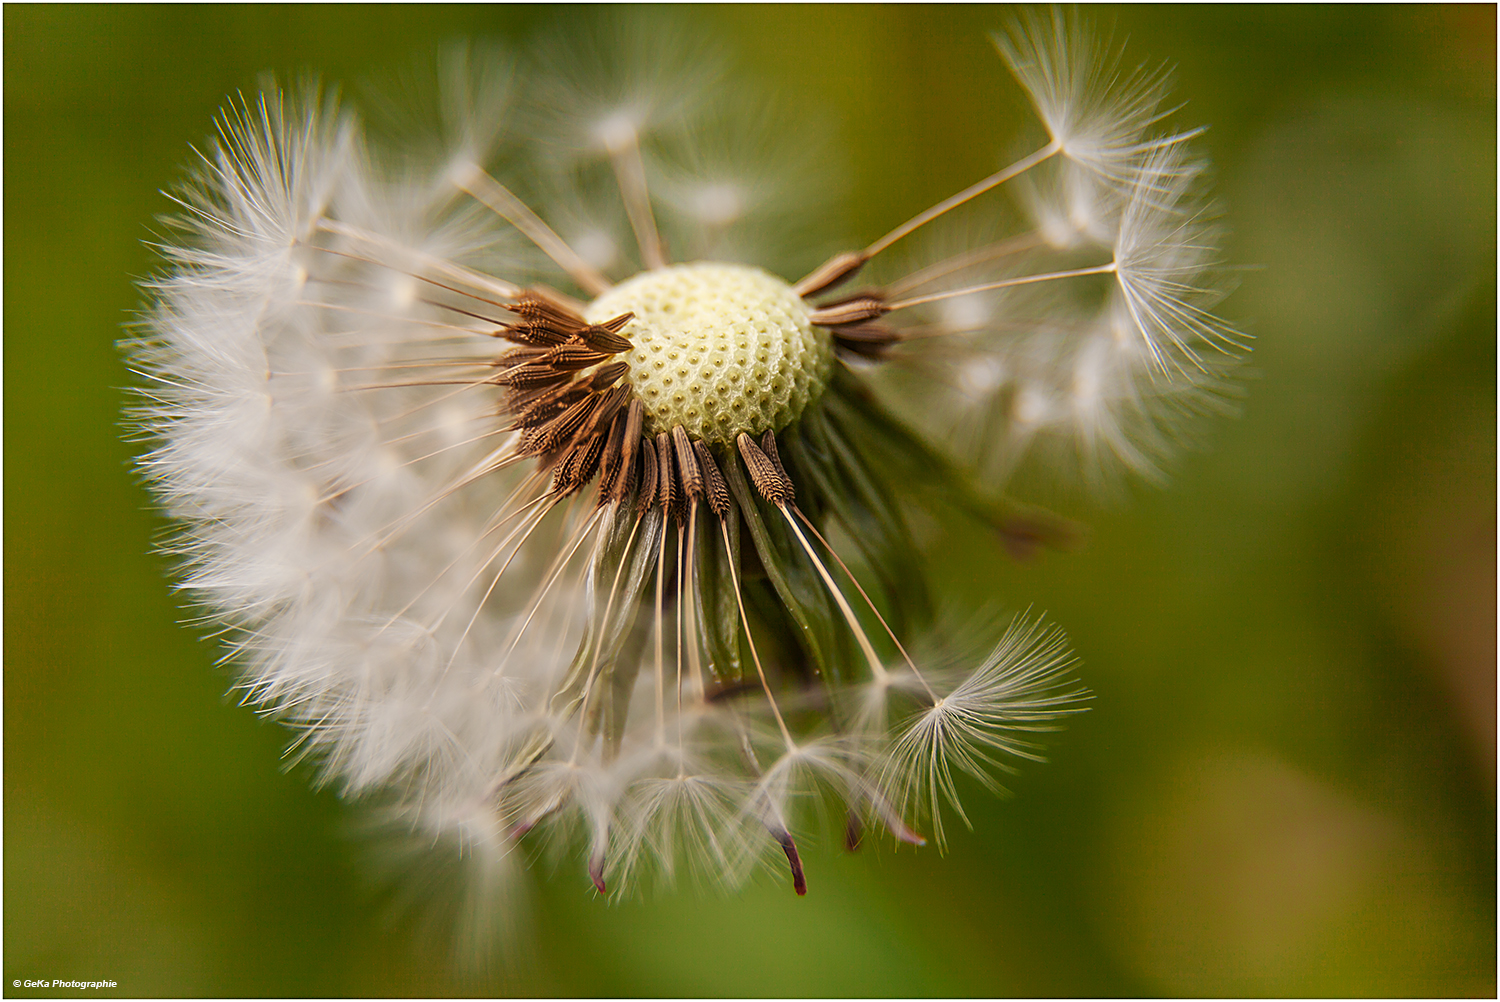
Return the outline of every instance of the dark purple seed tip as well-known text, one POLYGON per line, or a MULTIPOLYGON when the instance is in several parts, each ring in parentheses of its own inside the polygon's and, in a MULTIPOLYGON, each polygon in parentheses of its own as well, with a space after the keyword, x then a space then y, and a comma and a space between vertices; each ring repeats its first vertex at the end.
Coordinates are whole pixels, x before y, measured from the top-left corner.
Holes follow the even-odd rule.
POLYGON ((790 833, 783 830, 773 831, 773 835, 782 847, 788 859, 792 873, 794 890, 798 896, 806 896, 806 883, 802 863, 794 841, 790 833))
POLYGON ((603 857, 597 857, 589 862, 589 875, 594 886, 601 895, 607 894, 607 890, 603 875, 604 861, 603 857))

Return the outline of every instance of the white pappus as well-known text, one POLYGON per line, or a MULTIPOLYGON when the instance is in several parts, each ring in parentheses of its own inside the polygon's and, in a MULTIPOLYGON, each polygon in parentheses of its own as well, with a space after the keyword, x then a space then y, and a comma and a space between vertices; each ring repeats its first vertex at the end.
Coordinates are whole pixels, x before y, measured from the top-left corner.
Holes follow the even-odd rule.
POLYGON ((958 797, 956 771, 988 784, 1083 700, 1062 634, 1027 615, 993 626, 987 653, 962 664, 935 651, 928 567, 907 523, 912 510, 987 523, 1013 551, 1066 538, 1067 522, 1002 498, 1004 480, 1036 440, 1066 440, 1089 472, 1125 469, 1159 477, 1178 414, 1213 403, 1243 345, 1211 312, 1221 292, 1191 133, 1163 131, 1164 74, 1121 71, 1120 54, 1064 13, 1024 17, 996 46, 1034 103, 1047 139, 1006 166, 863 247, 830 255, 824 204, 781 174, 798 163, 792 129, 762 127, 779 114, 672 39, 629 45, 647 26, 537 46, 529 59, 475 49, 449 55, 421 116, 399 111, 377 128, 313 87, 235 104, 179 201, 131 360, 145 379, 133 420, 150 447, 140 464, 172 522, 180 586, 224 634, 247 702, 287 723, 322 778, 371 801, 420 853, 463 853, 480 883, 505 881, 518 847, 545 836, 580 859, 600 893, 686 872, 730 884, 772 859, 806 890, 798 833, 833 812, 852 848, 872 829, 918 845, 958 797), (1004 230, 1004 193, 1009 189, 1024 221, 1004 230))

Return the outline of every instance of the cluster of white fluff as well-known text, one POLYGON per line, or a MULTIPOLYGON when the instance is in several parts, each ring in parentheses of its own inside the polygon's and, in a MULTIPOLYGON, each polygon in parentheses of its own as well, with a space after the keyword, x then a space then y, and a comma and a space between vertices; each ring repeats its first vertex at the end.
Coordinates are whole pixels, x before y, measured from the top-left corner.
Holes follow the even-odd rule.
MULTIPOLYGON (((692 684, 660 675, 663 646, 683 672, 681 610, 666 620, 638 641, 637 669, 613 671, 609 698, 579 713, 577 649, 616 616, 615 595, 639 592, 663 609, 662 555, 674 530, 659 510, 637 519, 618 506, 536 504, 548 474, 517 460, 491 375, 503 305, 536 280, 567 288, 568 279, 504 220, 482 207, 477 165, 489 166, 576 256, 576 270, 614 283, 638 269, 630 238, 654 224, 603 198, 616 187, 649 186, 669 253, 730 259, 749 252, 751 235, 789 211, 763 151, 735 152, 747 132, 727 128, 707 89, 629 65, 601 97, 613 52, 677 52, 657 42, 568 56, 542 45, 542 66, 468 52, 449 61, 419 148, 377 146, 365 125, 329 98, 268 94, 233 110, 182 203, 133 361, 146 380, 136 418, 153 445, 141 464, 175 525, 182 588, 228 638, 247 701, 287 722, 325 779, 373 800, 419 845, 447 836, 493 879, 534 826, 582 841, 595 884, 624 886, 642 870, 736 881, 763 858, 794 858, 790 833, 825 795, 910 842, 923 818, 941 834, 940 799, 957 800, 953 769, 986 778, 1002 754, 1035 754, 1021 736, 1076 706, 1077 690, 1061 673, 1069 659, 1056 632, 1018 621, 976 670, 914 676, 915 667, 888 668, 859 633, 873 676, 842 699, 853 729, 792 734, 756 697, 706 702, 692 684), (630 718, 600 741, 594 712, 630 718)), ((1162 455, 1162 408, 1216 383, 1235 337, 1211 315, 1212 230, 1194 197, 1199 172, 1182 135, 1153 136, 1165 88, 1159 74, 1120 74, 1116 57, 1060 16, 1020 26, 1000 47, 1050 132, 1029 191, 1036 228, 1006 254, 895 283, 891 298, 932 294, 926 333, 900 342, 893 357, 941 368, 945 386, 902 406, 945 427, 937 442, 971 454, 982 472, 1003 473, 1034 434, 1064 427, 1089 459, 1108 453, 1151 473, 1162 455), (1042 261, 1050 272, 1092 269, 1091 276, 1020 283, 1042 261), (1097 279, 1093 302, 1054 290, 1097 279)), ((855 631, 868 614, 845 605, 830 562, 823 578, 855 631)), ((788 712, 828 715, 829 705, 790 696, 788 712)), ((811 248, 789 266, 816 263, 824 248, 811 248)))
POLYGON ((1125 471, 1161 482, 1168 458, 1194 433, 1199 415, 1225 412, 1233 395, 1231 375, 1245 349, 1245 338, 1212 312, 1227 291, 1218 246, 1221 235, 1213 205, 1205 197, 1207 164, 1190 147, 1199 130, 1163 130, 1169 79, 1163 69, 1126 68, 1122 51, 1090 34, 1068 13, 1029 13, 994 42, 1017 79, 1024 85, 1047 132, 1046 160, 1019 177, 1018 200, 1024 219, 983 252, 955 256, 951 267, 915 271, 906 287, 922 293, 978 289, 928 306, 921 334, 938 338, 906 346, 904 371, 893 372, 892 404, 935 433, 943 430, 955 451, 993 481, 1004 482, 1037 447, 1051 472, 1109 489, 1125 471), (1038 283, 1032 275, 1092 270, 1098 274, 1038 283), (922 407, 901 406, 903 399, 922 398, 922 407))
MULTIPOLYGON (((430 262, 459 262, 485 249, 463 226, 422 225, 430 206, 398 205, 372 177, 354 123, 325 104, 282 105, 274 95, 226 117, 221 144, 200 183, 183 197, 185 238, 165 249, 173 267, 152 286, 156 299, 148 335, 135 344, 136 362, 150 378, 140 418, 159 443, 141 462, 181 530, 171 545, 183 562, 182 587, 229 627, 248 697, 303 726, 302 739, 328 773, 358 792, 415 774, 444 775, 434 764, 461 734, 467 761, 480 753, 490 729, 489 706, 507 707, 504 683, 452 655, 456 637, 468 627, 490 645, 504 637, 503 607, 469 625, 477 601, 468 585, 484 559, 474 530, 486 525, 513 474, 497 473, 447 494, 496 444, 493 403, 469 387, 402 386, 407 368, 440 351, 454 372, 488 357, 489 345, 469 335, 455 335, 403 270, 425 270, 430 262), (343 227, 368 236, 345 238, 343 227)), ((530 559, 515 566, 516 578, 538 571, 530 559)))

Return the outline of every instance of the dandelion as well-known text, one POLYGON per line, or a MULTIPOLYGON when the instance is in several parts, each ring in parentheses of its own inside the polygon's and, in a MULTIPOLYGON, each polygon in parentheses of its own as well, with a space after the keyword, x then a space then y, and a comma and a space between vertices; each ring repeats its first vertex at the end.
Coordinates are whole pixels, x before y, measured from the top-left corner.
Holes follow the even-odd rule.
POLYGON ((136 419, 154 445, 141 463, 174 522, 182 586, 224 632, 246 701, 286 722, 322 778, 371 801, 418 845, 472 855, 493 883, 521 845, 540 840, 576 856, 599 893, 687 873, 730 884, 771 860, 808 886, 798 838, 825 817, 855 846, 872 830, 913 845, 942 834, 943 801, 959 810, 956 770, 992 788, 1011 760, 1039 757, 1030 737, 1081 707, 1061 634, 1023 615, 967 667, 918 650, 933 621, 923 558, 907 522, 913 510, 984 521, 1018 551, 1061 538, 1067 523, 1001 499, 1000 488, 1030 444, 1050 435, 1075 443, 1085 462, 1158 474, 1176 414, 1211 398, 1241 345, 1215 316, 1214 239, 1187 133, 1160 133, 1163 75, 1121 72, 1119 54, 1060 13, 1023 21, 996 44, 1037 108, 1048 138, 1003 168, 860 248, 816 260, 800 233, 822 222, 816 205, 771 171, 713 96, 727 88, 697 62, 674 80, 642 39, 539 50, 531 62, 472 51, 453 55, 419 135, 371 127, 318 91, 267 94, 229 109, 161 249, 168 262, 132 357, 148 381, 136 419), (1000 187, 1011 189, 1030 222, 952 246, 1002 218, 1000 187), (792 234, 792 253, 756 248, 770 220, 792 234))

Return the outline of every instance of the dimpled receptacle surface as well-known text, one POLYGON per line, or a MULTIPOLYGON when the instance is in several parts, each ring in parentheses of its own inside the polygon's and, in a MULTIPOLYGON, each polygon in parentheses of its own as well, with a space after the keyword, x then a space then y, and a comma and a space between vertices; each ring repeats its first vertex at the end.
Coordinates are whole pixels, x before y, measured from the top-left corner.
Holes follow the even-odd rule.
POLYGON ((603 294, 584 313, 594 324, 629 311, 636 315, 621 333, 632 340, 632 349, 619 356, 631 367, 627 379, 645 407, 647 433, 658 434, 680 424, 690 435, 714 444, 730 445, 741 432, 754 435, 783 429, 825 390, 833 364, 829 335, 809 322, 807 307, 788 284, 760 269, 736 264, 694 263, 640 273, 603 294))

